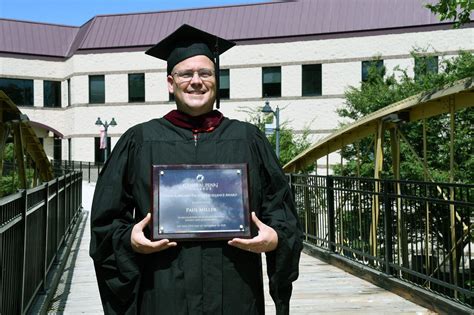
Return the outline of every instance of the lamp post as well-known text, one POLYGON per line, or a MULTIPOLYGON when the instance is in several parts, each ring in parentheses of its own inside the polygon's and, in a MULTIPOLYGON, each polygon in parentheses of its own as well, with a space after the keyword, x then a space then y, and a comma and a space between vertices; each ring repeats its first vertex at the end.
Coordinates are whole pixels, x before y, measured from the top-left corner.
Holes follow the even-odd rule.
POLYGON ((104 163, 106 162, 108 157, 107 154, 108 145, 107 136, 108 127, 110 126, 112 127, 118 125, 113 117, 109 124, 106 120, 104 124, 101 120, 99 116, 97 120, 95 123, 95 125, 102 126, 104 127, 105 148, 104 157, 104 163))
POLYGON ((276 150, 275 148, 277 158, 279 159, 280 155, 280 132, 279 113, 279 107, 277 106, 275 111, 274 112, 270 105, 268 99, 265 103, 264 107, 262 108, 262 112, 266 114, 271 113, 275 116, 276 122, 275 126, 276 136, 276 150))

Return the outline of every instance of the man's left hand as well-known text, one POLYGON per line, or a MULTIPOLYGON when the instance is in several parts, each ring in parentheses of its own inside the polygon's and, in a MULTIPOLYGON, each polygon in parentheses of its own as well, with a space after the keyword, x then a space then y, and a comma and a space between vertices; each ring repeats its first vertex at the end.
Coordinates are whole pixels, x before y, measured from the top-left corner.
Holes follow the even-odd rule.
POLYGON ((265 224, 259 220, 254 212, 251 213, 252 219, 258 229, 258 235, 253 238, 248 239, 235 238, 227 242, 229 245, 234 246, 243 250, 250 251, 256 253, 270 252, 277 248, 278 242, 278 236, 275 230, 269 226, 265 224))

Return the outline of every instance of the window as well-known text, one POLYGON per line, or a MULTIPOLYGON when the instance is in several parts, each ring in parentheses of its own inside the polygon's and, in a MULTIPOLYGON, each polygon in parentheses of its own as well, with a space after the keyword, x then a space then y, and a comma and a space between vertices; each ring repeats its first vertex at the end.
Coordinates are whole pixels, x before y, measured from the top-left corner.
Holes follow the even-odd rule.
POLYGON ((281 97, 281 67, 263 67, 262 70, 262 97, 281 97))
MULTIPOLYGON (((105 149, 100 149, 100 137, 95 137, 95 163, 104 163, 105 159, 105 149)), ((107 156, 110 156, 111 148, 111 138, 109 137, 107 137, 107 156)))
POLYGON ((67 81, 67 86, 68 92, 67 97, 68 95, 68 105, 66 106, 71 106, 71 82, 69 78, 67 81))
POLYGON ((94 104, 101 103, 105 103, 105 88, 104 75, 90 75, 89 78, 89 103, 94 104))
POLYGON ((53 156, 54 160, 59 161, 62 159, 62 143, 60 138, 54 138, 53 149, 53 156))
POLYGON ((322 94, 322 79, 321 64, 316 64, 312 65, 302 65, 302 96, 318 96, 322 94))
POLYGON ((0 90, 3 90, 8 97, 18 106, 33 106, 34 104, 33 97, 34 99, 33 86, 33 80, 18 79, 0 78, 0 90))
POLYGON ((229 99, 230 97, 230 78, 229 69, 221 69, 220 71, 219 84, 219 95, 220 99, 229 99))
POLYGON ((384 71, 383 60, 372 60, 368 61, 362 61, 362 79, 363 83, 368 81, 370 72, 373 71, 378 75, 382 77, 383 77, 384 73, 384 71))
POLYGON ((72 156, 71 151, 72 147, 71 142, 71 138, 66 139, 68 140, 68 160, 71 161, 72 156))
POLYGON ((141 74, 129 74, 128 77, 128 85, 129 101, 130 103, 135 102, 144 102, 145 100, 145 77, 143 73, 139 73, 141 74))
POLYGON ((424 56, 422 57, 416 57, 415 60, 415 65, 414 70, 415 80, 419 80, 420 77, 431 73, 434 74, 438 73, 438 57, 436 56, 424 56))
POLYGON ((44 107, 61 107, 61 82, 59 81, 46 81, 45 79, 43 86, 44 95, 44 99, 43 103, 44 107))

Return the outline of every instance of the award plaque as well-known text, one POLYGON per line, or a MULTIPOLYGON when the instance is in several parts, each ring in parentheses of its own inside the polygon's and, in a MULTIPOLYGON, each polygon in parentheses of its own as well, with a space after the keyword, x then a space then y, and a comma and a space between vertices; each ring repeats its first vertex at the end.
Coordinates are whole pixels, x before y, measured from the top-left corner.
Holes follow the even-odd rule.
POLYGON ((212 165, 153 165, 152 172, 152 220, 151 224, 152 236, 154 240, 166 238, 172 240, 220 240, 231 239, 235 237, 250 238, 250 219, 249 212, 247 168, 246 164, 214 164, 212 165))

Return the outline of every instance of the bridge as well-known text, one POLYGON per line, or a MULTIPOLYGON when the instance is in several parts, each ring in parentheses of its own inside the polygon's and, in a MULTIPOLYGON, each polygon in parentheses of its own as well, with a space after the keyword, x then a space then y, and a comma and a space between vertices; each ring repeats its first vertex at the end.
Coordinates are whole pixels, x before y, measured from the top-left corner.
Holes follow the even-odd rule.
MULTIPOLYGON (((441 313, 474 314, 474 256, 473 230, 474 184, 444 183, 433 181, 426 168, 427 181, 405 181, 399 179, 399 143, 403 136, 398 123, 402 120, 411 121, 445 113, 453 115, 459 109, 472 107, 474 86, 471 78, 430 94, 418 95, 374 113, 315 144, 285 166, 304 232, 305 248, 301 263, 300 278, 296 281, 291 307, 292 314, 345 313, 393 313, 422 314, 441 313), (370 135, 374 134, 374 178, 297 173, 315 160, 370 135), (392 143, 392 155, 393 179, 382 179, 384 156, 382 143, 385 129, 389 131, 392 143)), ((0 314, 47 313, 102 313, 91 260, 88 256, 89 214, 92 193, 99 168, 90 164, 65 162, 54 171, 55 179, 46 178, 51 171, 43 173, 38 169, 39 176, 45 176, 41 185, 34 186, 26 181, 27 167, 35 161, 31 152, 30 161, 20 168, 23 189, 0 200, 0 265, 2 270, 0 292, 0 314)), ((33 145, 20 145, 28 152, 37 147, 37 141, 22 137, 27 121, 16 113, 8 122, 12 130, 16 130, 15 142, 30 141, 33 145)), ((268 313, 274 313, 271 300, 266 292, 266 308, 268 313)), ((8 115, 3 115, 1 128, 5 126, 8 115)), ((451 118, 451 133, 454 133, 454 118, 451 118)), ((44 157, 36 155, 39 163, 44 163, 44 157)), ((454 144, 451 144, 451 160, 454 155, 454 144)), ((3 128, 2 139, 9 133, 3 128)))
MULTIPOLYGON (((429 310, 388 291, 330 265, 307 254, 303 254, 300 265, 301 273, 299 278, 294 285, 294 291, 291 306, 291 314, 317 314, 327 313, 329 308, 334 313, 371 313, 378 314, 383 313, 390 309, 395 313, 414 314, 432 314, 429 310)), ((94 183, 83 182, 83 216, 79 223, 79 229, 71 245, 71 252, 56 290, 48 308, 48 314, 103 314, 102 310, 92 262, 88 254, 88 248, 90 237, 90 230, 89 213, 94 187, 94 183)), ((265 300, 266 314, 275 314, 274 306, 267 290, 265 300)), ((265 276, 265 289, 269 287, 265 276)))

